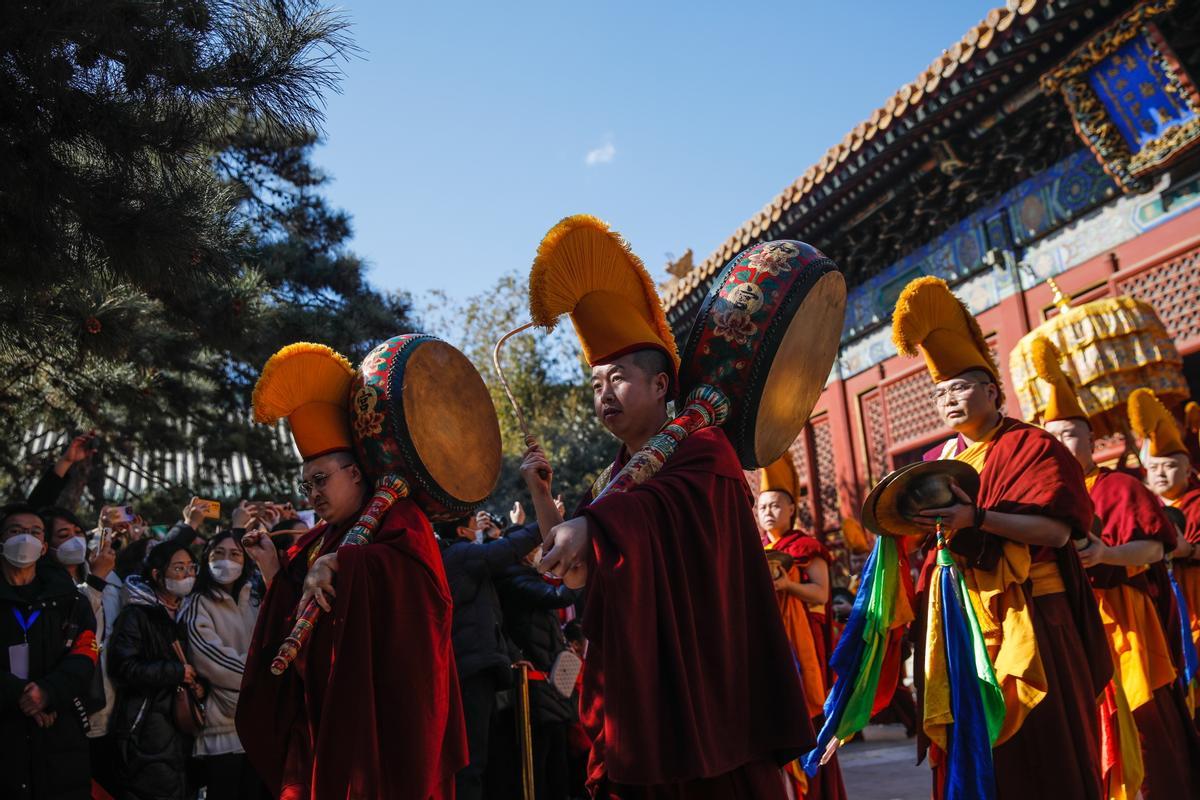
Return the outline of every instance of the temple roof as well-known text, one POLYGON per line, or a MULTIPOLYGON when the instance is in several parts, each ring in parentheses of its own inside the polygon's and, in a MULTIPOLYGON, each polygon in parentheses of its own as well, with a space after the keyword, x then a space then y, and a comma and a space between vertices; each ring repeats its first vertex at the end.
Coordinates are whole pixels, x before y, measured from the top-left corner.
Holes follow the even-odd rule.
POLYGON ((885 174, 934 165, 943 171, 954 168, 956 153, 944 145, 951 131, 973 126, 972 136, 982 136, 1000 120, 1038 98, 1037 76, 1128 3, 1120 0, 1009 0, 1007 6, 995 9, 835 145, 688 274, 670 281, 662 293, 668 313, 706 284, 737 253, 754 242, 774 238, 797 238, 797 231, 810 237, 811 223, 824 224, 833 214, 854 211, 852 201, 886 193, 885 174))

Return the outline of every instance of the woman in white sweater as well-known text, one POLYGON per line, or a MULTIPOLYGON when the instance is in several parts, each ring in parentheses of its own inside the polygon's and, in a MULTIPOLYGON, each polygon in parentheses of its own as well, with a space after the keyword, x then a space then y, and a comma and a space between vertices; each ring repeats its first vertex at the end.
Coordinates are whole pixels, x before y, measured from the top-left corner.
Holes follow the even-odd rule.
POLYGON ((189 661, 209 687, 204 731, 195 741, 194 755, 200 760, 208 800, 233 800, 259 797, 262 791, 255 773, 247 761, 235 728, 235 716, 244 666, 260 603, 252 594, 249 562, 238 538, 229 530, 216 533, 208 542, 201 557, 197 583, 182 616, 186 631, 189 661))

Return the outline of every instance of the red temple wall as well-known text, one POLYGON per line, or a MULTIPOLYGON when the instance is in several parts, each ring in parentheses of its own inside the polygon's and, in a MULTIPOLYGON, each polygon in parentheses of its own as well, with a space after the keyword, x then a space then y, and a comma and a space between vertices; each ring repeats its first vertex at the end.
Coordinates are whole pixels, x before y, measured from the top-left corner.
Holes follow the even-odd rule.
MULTIPOLYGON (((913 461, 921 451, 950 435, 937 418, 930 399, 931 385, 922 361, 895 356, 859 374, 829 383, 817 404, 808 425, 791 450, 804 488, 801 519, 824 532, 831 545, 840 545, 840 520, 846 516, 857 517, 868 488, 894 467, 913 461)), ((1195 209, 1054 277, 1063 291, 1071 294, 1075 303, 1128 293, 1153 304, 1185 357, 1200 351, 1200 209, 1195 209)), ((977 317, 1000 363, 1008 413, 1020 414, 1007 364, 1009 354, 1022 336, 1045 320, 1054 309, 1052 289, 1043 283, 1007 298, 977 317)), ((1200 374, 1188 374, 1193 387, 1200 383, 1200 374)), ((1184 370, 1196 373, 1200 368, 1193 363, 1184 370)))

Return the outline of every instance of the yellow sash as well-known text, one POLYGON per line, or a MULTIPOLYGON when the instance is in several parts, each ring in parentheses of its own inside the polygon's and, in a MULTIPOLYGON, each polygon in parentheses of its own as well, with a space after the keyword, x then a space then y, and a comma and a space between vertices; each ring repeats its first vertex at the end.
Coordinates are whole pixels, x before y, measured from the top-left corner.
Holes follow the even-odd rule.
MULTIPOLYGON (((1048 684, 1041 656, 1038 651, 1030 607, 1022 586, 1033 575, 1035 595, 1064 591, 1056 564, 1032 565, 1028 545, 1004 539, 1001 557, 995 569, 991 571, 962 567, 969 594, 1005 700, 1006 716, 996 745, 1002 744, 1014 735, 1030 712, 1047 694, 1048 684)), ((982 472, 997 429, 953 458, 969 464, 978 472, 982 472)))

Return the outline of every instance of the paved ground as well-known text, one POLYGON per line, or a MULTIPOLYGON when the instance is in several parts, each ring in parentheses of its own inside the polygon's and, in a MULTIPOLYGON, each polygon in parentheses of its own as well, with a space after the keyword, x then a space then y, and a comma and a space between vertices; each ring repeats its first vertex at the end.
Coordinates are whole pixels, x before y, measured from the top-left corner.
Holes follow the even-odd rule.
POLYGON ((838 755, 849 800, 929 800, 931 785, 930 771, 927 764, 915 766, 916 754, 915 740, 905 738, 902 727, 898 725, 870 726, 864 731, 864 740, 852 742, 841 749, 838 755))

